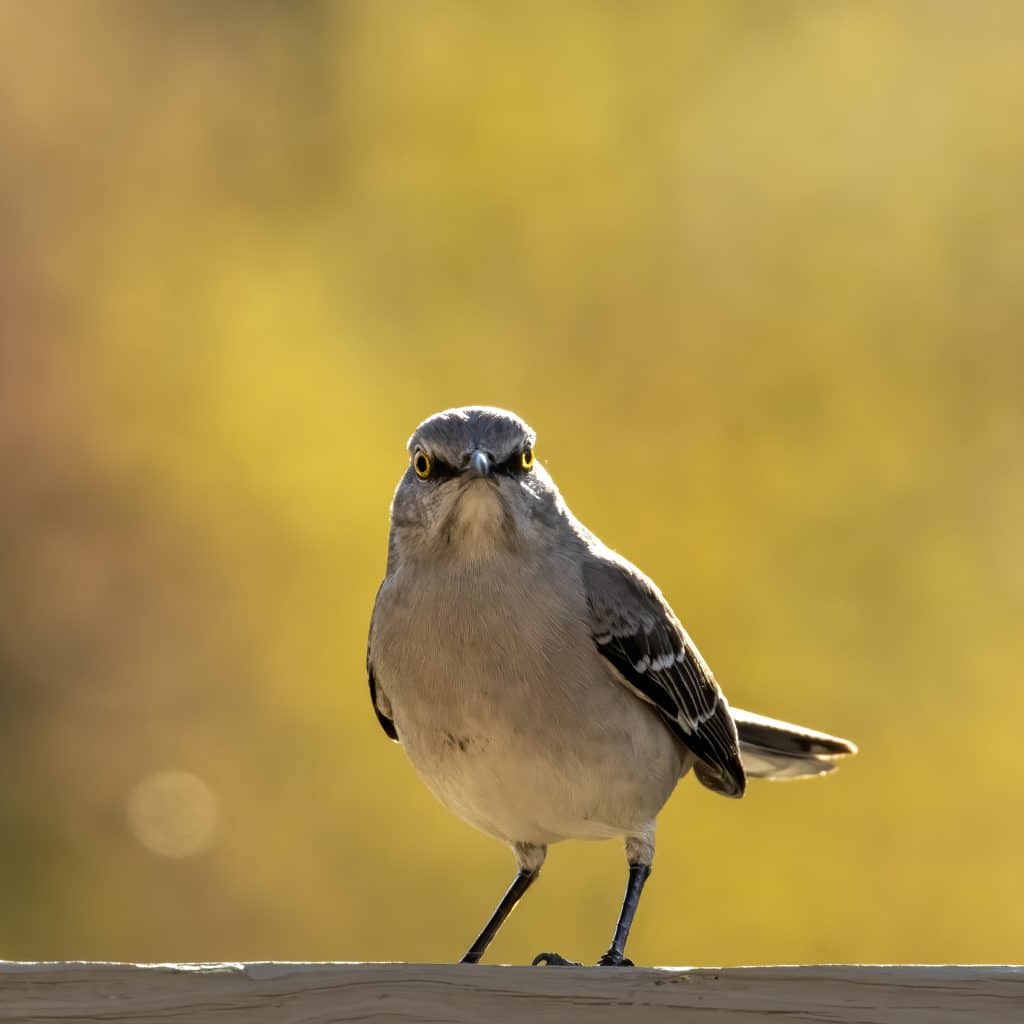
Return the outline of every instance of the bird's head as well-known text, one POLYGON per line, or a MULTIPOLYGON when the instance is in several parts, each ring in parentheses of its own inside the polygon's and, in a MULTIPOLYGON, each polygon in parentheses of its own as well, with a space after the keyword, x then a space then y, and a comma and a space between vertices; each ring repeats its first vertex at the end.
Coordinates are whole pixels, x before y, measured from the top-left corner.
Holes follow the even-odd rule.
POLYGON ((508 411, 487 407, 467 407, 446 410, 430 417, 418 426, 408 442, 409 464, 398 485, 392 505, 392 537, 398 556, 411 557, 447 554, 454 557, 485 558, 497 552, 531 546, 542 540, 544 524, 558 517, 561 507, 558 490, 534 454, 535 433, 520 417, 508 411))

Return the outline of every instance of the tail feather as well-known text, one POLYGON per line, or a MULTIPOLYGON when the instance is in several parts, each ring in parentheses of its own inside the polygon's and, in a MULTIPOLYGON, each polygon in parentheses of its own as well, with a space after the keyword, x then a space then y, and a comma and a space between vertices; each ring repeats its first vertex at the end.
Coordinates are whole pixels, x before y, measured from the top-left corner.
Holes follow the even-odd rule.
POLYGON ((733 708, 732 713, 738 731, 741 759, 746 773, 752 777, 778 780, 814 776, 827 773, 838 767, 837 760, 857 753, 857 746, 850 741, 797 725, 776 720, 740 709, 733 708))

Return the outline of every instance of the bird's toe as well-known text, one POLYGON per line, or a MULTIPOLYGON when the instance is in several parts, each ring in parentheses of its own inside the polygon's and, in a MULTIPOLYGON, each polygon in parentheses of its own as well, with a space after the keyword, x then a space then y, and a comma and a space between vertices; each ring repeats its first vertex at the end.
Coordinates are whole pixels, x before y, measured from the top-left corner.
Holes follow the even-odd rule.
POLYGON ((635 966, 631 960, 615 953, 608 952, 602 956, 598 962, 598 966, 614 966, 631 967, 635 966))
POLYGON ((542 965, 547 966, 583 966, 580 962, 568 960, 557 953, 544 952, 537 955, 532 961, 532 966, 542 965))

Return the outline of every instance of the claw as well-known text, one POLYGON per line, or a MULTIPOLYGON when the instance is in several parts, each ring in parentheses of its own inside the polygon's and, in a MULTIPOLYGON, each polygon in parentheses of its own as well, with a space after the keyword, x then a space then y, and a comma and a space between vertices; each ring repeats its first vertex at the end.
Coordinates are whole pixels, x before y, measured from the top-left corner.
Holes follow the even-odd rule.
POLYGON ((612 953, 607 953, 602 956, 598 962, 598 966, 610 966, 635 967, 634 963, 629 959, 612 953))
POLYGON ((582 966, 581 963, 569 960, 556 953, 545 952, 537 955, 532 962, 532 966, 542 965, 549 966, 582 966))

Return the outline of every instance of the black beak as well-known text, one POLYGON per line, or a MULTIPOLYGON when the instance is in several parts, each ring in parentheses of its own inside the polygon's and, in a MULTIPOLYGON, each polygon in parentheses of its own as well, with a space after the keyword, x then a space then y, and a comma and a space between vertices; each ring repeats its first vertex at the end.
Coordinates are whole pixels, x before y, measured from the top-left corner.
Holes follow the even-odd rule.
POLYGON ((482 451, 477 450, 472 452, 469 458, 467 473, 472 477, 485 478, 490 476, 492 469, 492 463, 489 455, 482 451))

